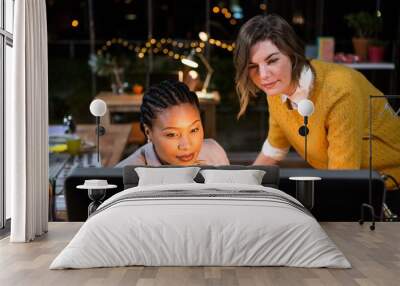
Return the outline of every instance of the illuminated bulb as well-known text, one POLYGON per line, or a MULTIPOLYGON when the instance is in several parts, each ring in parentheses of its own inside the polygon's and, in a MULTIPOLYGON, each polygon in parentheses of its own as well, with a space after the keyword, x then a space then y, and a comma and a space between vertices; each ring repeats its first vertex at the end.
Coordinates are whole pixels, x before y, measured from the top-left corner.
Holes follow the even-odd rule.
POLYGON ((299 101, 298 106, 298 111, 300 115, 305 116, 310 116, 314 111, 314 105, 312 101, 307 99, 302 99, 304 100, 299 101))
POLYGON ((208 39, 208 34, 206 32, 202 31, 198 33, 200 34, 198 35, 201 41, 206 42, 208 39))
POLYGON ((193 79, 197 79, 198 77, 198 73, 194 70, 190 70, 188 73, 191 78, 193 79))
POLYGON ((267 9, 267 5, 264 3, 263 3, 259 5, 260 9, 264 11, 268 10, 267 9))
POLYGON ((198 67, 198 63, 197 63, 192 60, 186 58, 182 58, 181 61, 184 64, 188 66, 193 68, 197 68, 198 67))
POLYGON ((77 28, 79 25, 79 21, 75 19, 73 21, 72 19, 71 25, 73 28, 77 28))
POLYGON ((107 108, 106 104, 103 100, 99 99, 96 99, 92 101, 90 105, 90 111, 93 116, 101 117, 102 115, 103 117, 107 110, 107 108))
POLYGON ((215 6, 214 6, 212 10, 214 13, 219 13, 220 9, 219 7, 215 6))

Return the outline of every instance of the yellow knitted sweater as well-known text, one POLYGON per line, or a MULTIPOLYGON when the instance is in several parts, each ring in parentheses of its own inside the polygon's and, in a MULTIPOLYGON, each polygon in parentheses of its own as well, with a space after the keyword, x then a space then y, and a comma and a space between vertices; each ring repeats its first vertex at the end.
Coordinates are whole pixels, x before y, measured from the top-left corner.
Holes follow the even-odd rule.
MULTIPOLYGON (((368 140, 369 128, 369 95, 383 96, 381 92, 372 85, 361 73, 341 65, 313 60, 311 64, 314 75, 314 81, 308 98, 314 103, 315 111, 309 118, 308 127, 310 131, 307 138, 307 160, 310 165, 319 169, 369 169, 369 144, 368 140)), ((394 116, 393 110, 388 108, 386 99, 373 99, 372 118, 373 142, 372 140, 373 168, 379 171, 392 175, 400 182, 400 116, 394 116)), ((287 104, 282 102, 280 96, 267 96, 270 115, 268 138, 270 144, 277 148, 285 148, 292 146, 304 159, 304 138, 298 134, 299 127, 303 125, 303 117, 295 110, 289 109, 287 104)), ((389 182, 388 187, 390 188, 394 185, 389 182)))

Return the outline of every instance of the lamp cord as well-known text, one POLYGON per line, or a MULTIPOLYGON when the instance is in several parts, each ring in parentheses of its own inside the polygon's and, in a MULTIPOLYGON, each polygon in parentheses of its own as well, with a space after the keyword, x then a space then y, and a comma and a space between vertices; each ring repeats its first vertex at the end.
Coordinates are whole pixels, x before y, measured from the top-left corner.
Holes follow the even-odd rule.
POLYGON ((97 128, 96 128, 97 144, 97 152, 98 166, 100 166, 100 153, 99 155, 100 145, 99 147, 100 141, 99 139, 100 135, 100 117, 98 116, 96 116, 96 122, 97 128))
POLYGON ((308 129, 307 131, 308 118, 306 115, 304 118, 305 134, 305 160, 307 163, 307 141, 308 129))

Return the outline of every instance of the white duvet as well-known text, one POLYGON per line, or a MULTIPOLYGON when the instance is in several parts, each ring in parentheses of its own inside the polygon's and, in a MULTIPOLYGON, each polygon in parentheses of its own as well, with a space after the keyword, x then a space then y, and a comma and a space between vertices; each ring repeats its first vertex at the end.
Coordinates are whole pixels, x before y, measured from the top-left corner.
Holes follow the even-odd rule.
POLYGON ((87 220, 72 240, 50 265, 50 269, 103 267, 136 265, 155 266, 278 266, 351 268, 350 264, 342 253, 330 239, 315 219, 305 211, 295 199, 276 189, 260 186, 232 184, 181 184, 174 185, 135 187, 119 193, 106 201, 99 207, 98 212, 87 220), (189 195, 177 195, 170 197, 145 197, 129 199, 121 199, 149 193, 175 191, 188 191, 189 195), (227 195, 226 197, 213 196, 214 192, 241 193, 240 197, 227 195), (190 196, 190 191, 203 194, 212 193, 201 197, 190 196), (261 197, 251 197, 252 191, 262 191, 261 197), (268 198, 263 198, 264 191, 268 198))

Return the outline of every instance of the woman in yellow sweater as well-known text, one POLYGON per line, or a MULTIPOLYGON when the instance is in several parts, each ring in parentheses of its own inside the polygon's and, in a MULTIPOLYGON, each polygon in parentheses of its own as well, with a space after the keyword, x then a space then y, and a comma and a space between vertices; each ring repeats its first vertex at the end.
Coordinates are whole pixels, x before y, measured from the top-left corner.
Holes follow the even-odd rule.
MULTIPOLYGON (((304 137, 299 135, 298 130, 303 124, 303 118, 297 111, 297 103, 303 99, 312 100, 316 111, 310 116, 308 126, 309 130, 307 152, 307 160, 310 165, 319 169, 357 169, 369 167, 369 145, 368 141, 369 127, 369 95, 384 95, 377 89, 359 72, 341 65, 314 60, 308 61, 304 55, 304 47, 292 28, 284 19, 277 15, 255 16, 243 25, 237 38, 234 60, 236 68, 236 85, 241 105, 239 117, 245 112, 249 99, 261 90, 266 94, 269 108, 269 132, 263 147, 254 164, 275 164, 283 159, 291 146, 304 158, 304 137)), ((400 182, 400 118, 389 112, 379 112, 387 108, 387 99, 373 101, 373 168, 394 177, 400 182)), ((393 183, 389 182, 388 186, 393 188, 393 183)))

